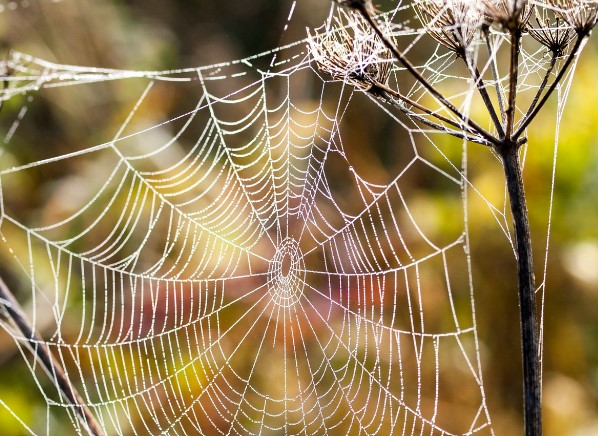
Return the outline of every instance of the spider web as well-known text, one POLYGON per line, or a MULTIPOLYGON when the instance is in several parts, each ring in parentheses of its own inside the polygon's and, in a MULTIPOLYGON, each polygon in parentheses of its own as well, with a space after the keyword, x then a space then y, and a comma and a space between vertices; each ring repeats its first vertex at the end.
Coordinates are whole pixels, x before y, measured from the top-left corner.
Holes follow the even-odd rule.
MULTIPOLYGON (((55 64, 17 51, 5 62, 12 72, 2 100, 22 105, 5 136, 6 151, 28 127, 27 109, 38 94, 50 100, 56 88, 74 94, 106 82, 121 82, 138 91, 111 137, 99 143, 90 138, 58 153, 48 149, 33 157, 4 152, 0 174, 2 248, 31 284, 26 296, 28 315, 107 434, 270 433, 349 434, 493 434, 484 387, 476 320, 468 224, 469 196, 483 200, 511 242, 506 201, 493 202, 468 179, 468 145, 446 142, 446 136, 426 129, 351 87, 331 80, 317 72, 305 40, 242 60, 197 68, 166 71, 123 71, 55 64), (398 131, 400 162, 370 180, 354 152, 360 138, 351 127, 352 107, 369 104, 373 117, 386 117, 398 131), (68 208, 40 216, 19 209, 9 187, 66 171, 74 173, 51 194, 68 198, 68 208), (184 95, 190 110, 148 121, 144 114, 163 92, 184 95), (442 186, 442 209, 412 183, 414 178, 442 186)), ((86 432, 29 349, 36 346, 6 321, 1 326, 11 335, 47 405, 45 431, 52 434, 53 416, 64 414, 78 433, 86 432)), ((457 72, 455 57, 439 47, 417 68, 436 85, 456 90, 450 100, 461 108, 475 107, 474 86, 457 72)), ((542 49, 522 52, 523 78, 519 92, 533 94, 547 65, 542 49)), ((420 86, 403 82, 400 68, 394 67, 391 81, 418 102, 428 98, 420 86)), ((400 26, 394 36, 406 44, 406 53, 416 52, 424 33, 400 26)), ((559 97, 561 112, 568 87, 559 97)))

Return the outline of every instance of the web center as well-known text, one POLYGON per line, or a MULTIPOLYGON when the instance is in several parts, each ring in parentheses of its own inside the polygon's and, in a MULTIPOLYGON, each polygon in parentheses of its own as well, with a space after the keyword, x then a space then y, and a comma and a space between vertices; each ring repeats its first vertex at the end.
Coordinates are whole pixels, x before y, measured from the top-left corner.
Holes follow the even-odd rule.
POLYGON ((274 303, 283 307, 290 307, 297 303, 302 297, 305 284, 305 267, 302 253, 296 241, 291 238, 287 238, 280 243, 274 256, 270 261, 268 275, 268 289, 274 303))
POLYGON ((293 261, 292 260, 291 256, 287 253, 288 254, 285 254, 282 260, 281 267, 281 273, 283 277, 287 277, 290 274, 293 261))

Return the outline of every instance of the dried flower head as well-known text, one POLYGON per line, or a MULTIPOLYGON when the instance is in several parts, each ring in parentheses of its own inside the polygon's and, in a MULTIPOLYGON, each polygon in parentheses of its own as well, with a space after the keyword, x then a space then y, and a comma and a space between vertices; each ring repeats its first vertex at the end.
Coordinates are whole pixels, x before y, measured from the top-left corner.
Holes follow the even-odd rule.
POLYGON ((577 33, 584 35, 588 35, 596 24, 598 20, 598 0, 548 0, 548 2, 553 8, 556 15, 575 29, 577 33))
POLYGON ((542 8, 534 7, 535 13, 535 22, 532 26, 531 19, 526 28, 529 34, 537 41, 546 47, 558 57, 562 56, 566 48, 575 37, 575 32, 571 25, 564 21, 558 16, 553 13, 546 8, 542 8))
POLYGON ((484 9, 484 14, 489 25, 495 23, 504 29, 508 30, 523 29, 529 20, 531 15, 532 9, 529 5, 528 0, 481 0, 481 5, 484 9))
POLYGON ((428 34, 432 37, 439 43, 462 57, 476 36, 483 22, 483 16, 478 4, 475 0, 418 0, 415 4, 415 9, 428 34))
MULTIPOLYGON (((376 84, 386 84, 392 68, 392 54, 380 38, 366 21, 354 13, 347 13, 341 10, 336 20, 336 28, 314 35, 309 34, 308 41, 310 51, 320 70, 337 80, 349 83, 366 91, 376 84)), ((390 27, 388 22, 382 22, 382 29, 390 27)))

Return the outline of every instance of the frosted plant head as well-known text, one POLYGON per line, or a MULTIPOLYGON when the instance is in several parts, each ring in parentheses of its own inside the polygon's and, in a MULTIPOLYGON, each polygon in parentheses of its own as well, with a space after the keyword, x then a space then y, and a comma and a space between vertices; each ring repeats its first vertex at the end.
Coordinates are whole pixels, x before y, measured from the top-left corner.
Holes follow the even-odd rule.
POLYGON ((532 10, 527 0, 481 0, 480 3, 484 10, 484 14, 489 24, 497 24, 505 30, 523 29, 527 23, 531 15, 532 10))
POLYGON ((465 52, 476 36, 483 22, 483 15, 478 3, 474 0, 418 0, 415 4, 415 9, 428 34, 441 44, 460 56, 464 56, 465 52))
POLYGON ((578 34, 588 35, 596 24, 598 20, 598 0, 548 0, 548 2, 553 8, 556 15, 575 29, 578 34))
MULTIPOLYGON (((392 68, 392 54, 381 39, 371 28, 369 24, 356 14, 339 11, 339 15, 336 19, 336 28, 308 37, 310 51, 320 70, 337 80, 352 84, 364 90, 369 90, 374 84, 386 84, 392 68)), ((388 27, 388 23, 383 23, 383 27, 388 27)))
POLYGON ((535 15, 535 19, 529 21, 526 27, 527 32, 537 41, 549 49, 556 57, 562 57, 567 47, 575 37, 575 31, 573 27, 559 16, 553 13, 546 8, 534 7, 535 15))

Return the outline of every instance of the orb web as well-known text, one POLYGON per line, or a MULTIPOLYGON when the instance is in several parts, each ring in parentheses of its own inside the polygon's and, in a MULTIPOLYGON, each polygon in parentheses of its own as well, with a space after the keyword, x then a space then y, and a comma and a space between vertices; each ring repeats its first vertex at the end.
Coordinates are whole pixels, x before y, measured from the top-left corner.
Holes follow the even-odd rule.
MULTIPOLYGON (((468 194, 479 196, 511 239, 503 200, 496 206, 467 177, 467 146, 457 143, 457 154, 443 144, 444 136, 426 129, 348 85, 333 81, 317 72, 305 40, 242 60, 204 67, 165 71, 121 71, 56 64, 14 51, 6 63, 13 72, 2 95, 4 101, 19 101, 23 109, 40 95, 50 100, 57 87, 73 95, 105 82, 130 82, 138 91, 111 137, 95 143, 92 136, 63 150, 45 150, 32 157, 9 147, 33 121, 21 110, 7 132, 0 176, 2 213, 0 225, 2 249, 28 280, 27 313, 107 434, 254 434, 275 432, 317 434, 468 434, 493 432, 485 395, 475 313, 468 227, 468 194), (401 161, 369 170, 356 155, 353 106, 370 105, 372 116, 391 119, 401 161), (37 216, 21 211, 9 188, 27 180, 66 172, 72 175, 35 201, 37 216), (185 96, 190 109, 153 120, 144 116, 164 92, 185 96), (415 179, 443 186, 441 203, 412 186, 415 179), (51 208, 59 195, 72 199, 57 210, 51 208)), ((51 433, 54 417, 64 415, 76 431, 84 432, 70 405, 65 402, 28 348, 36 345, 3 320, 47 405, 46 429, 51 433)), ((453 71, 455 58, 439 48, 418 68, 436 84, 468 81, 453 71)), ((541 50, 523 52, 525 71, 520 92, 537 88, 533 78, 547 67, 541 50)), ((422 32, 400 26, 394 36, 408 40, 407 53, 423 39, 422 32)), ((470 106, 475 88, 470 84, 450 99, 463 109, 470 106)), ((408 95, 415 100, 425 99, 425 91, 412 83, 408 95)), ((391 81, 403 87, 400 68, 394 66, 391 81)))

